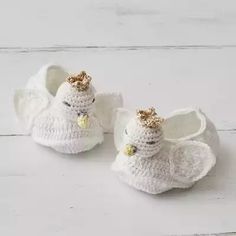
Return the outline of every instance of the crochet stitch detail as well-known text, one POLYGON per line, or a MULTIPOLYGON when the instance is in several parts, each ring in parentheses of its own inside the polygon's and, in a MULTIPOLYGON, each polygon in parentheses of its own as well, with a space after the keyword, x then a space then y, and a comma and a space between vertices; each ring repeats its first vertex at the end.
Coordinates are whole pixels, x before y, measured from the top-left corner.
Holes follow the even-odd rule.
MULTIPOLYGON (((180 118, 173 121, 177 127, 183 122, 182 129, 184 129, 183 134, 187 133, 188 136, 184 136, 180 138, 177 138, 173 141, 164 139, 163 126, 154 109, 151 108, 147 110, 138 111, 136 117, 130 119, 122 129, 123 133, 121 144, 122 144, 118 154, 112 166, 113 171, 115 171, 120 180, 137 189, 152 194, 158 194, 174 188, 189 188, 208 173, 215 164, 216 160, 212 147, 218 144, 218 136, 213 124, 203 115, 202 123, 197 123, 199 127, 202 127, 206 120, 207 125, 202 132, 195 136, 193 140, 189 138, 191 129, 185 124, 190 123, 194 126, 194 120, 192 115, 188 117, 188 122, 181 115, 180 118), (180 139, 186 137, 184 141, 180 139)), ((168 127, 176 132, 175 125, 168 127)), ((193 129, 192 134, 197 133, 196 129, 193 129)), ((164 125, 170 125, 170 122, 164 125)), ((116 138, 117 133, 114 134, 116 138)), ((169 135, 171 137, 171 131, 169 135)))

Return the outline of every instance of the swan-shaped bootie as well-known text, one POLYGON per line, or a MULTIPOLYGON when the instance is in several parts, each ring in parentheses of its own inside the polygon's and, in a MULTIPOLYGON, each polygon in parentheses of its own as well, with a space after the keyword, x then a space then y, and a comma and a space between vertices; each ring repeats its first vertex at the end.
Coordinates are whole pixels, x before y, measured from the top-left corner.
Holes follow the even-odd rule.
MULTIPOLYGON (((114 135, 116 146, 119 152, 112 166, 112 169, 122 181, 139 190, 152 194, 158 194, 174 188, 187 188, 191 186, 206 175, 215 164, 216 160, 214 153, 209 145, 205 143, 188 139, 189 140, 171 142, 165 139, 164 120, 158 116, 153 108, 139 111, 134 115, 123 109, 118 110, 115 126, 114 135)), ((186 128, 190 132, 189 127, 186 128)))
POLYGON ((113 129, 112 119, 113 109, 122 106, 122 97, 118 94, 95 94, 95 90, 91 84, 91 78, 87 73, 83 71, 79 74, 70 76, 61 66, 51 65, 42 68, 37 75, 32 77, 29 81, 25 89, 16 91, 14 99, 16 113, 18 117, 24 124, 30 132, 34 141, 42 145, 50 147, 62 153, 77 153, 89 150, 98 144, 102 143, 104 138, 103 136, 104 132, 111 132, 113 129))

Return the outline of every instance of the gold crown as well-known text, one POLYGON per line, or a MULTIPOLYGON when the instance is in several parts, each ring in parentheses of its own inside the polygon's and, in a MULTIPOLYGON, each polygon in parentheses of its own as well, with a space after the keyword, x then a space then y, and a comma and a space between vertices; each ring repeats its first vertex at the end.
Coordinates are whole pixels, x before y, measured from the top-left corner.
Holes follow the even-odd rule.
POLYGON ((75 75, 73 75, 67 78, 66 81, 72 85, 70 86, 77 88, 79 92, 80 91, 85 91, 89 88, 90 82, 92 79, 85 71, 81 71, 79 74, 75 75))
POLYGON ((148 128, 152 128, 152 129, 160 127, 164 120, 164 119, 158 116, 154 108, 150 108, 146 110, 138 110, 137 112, 137 116, 139 120, 143 126, 148 128))

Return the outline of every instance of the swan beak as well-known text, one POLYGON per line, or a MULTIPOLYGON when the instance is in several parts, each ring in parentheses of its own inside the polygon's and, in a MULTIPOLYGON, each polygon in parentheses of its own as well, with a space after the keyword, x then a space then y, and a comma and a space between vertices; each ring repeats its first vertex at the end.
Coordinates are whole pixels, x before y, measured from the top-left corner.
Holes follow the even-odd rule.
POLYGON ((132 156, 136 153, 137 149, 135 146, 128 144, 127 144, 124 149, 124 154, 130 157, 132 156))
POLYGON ((80 128, 85 129, 89 127, 89 117, 86 113, 85 115, 80 115, 77 119, 77 123, 80 128))

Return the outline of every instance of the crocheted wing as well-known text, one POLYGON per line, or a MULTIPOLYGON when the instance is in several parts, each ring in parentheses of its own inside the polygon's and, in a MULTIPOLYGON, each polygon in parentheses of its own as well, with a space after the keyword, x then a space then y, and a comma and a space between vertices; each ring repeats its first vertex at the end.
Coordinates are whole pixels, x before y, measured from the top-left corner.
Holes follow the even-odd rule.
POLYGON ((124 132, 128 123, 134 115, 132 112, 123 108, 121 108, 116 110, 114 125, 114 142, 116 147, 118 151, 121 151, 122 145, 123 147, 124 132))
POLYGON ((50 100, 46 93, 42 91, 38 90, 22 89, 20 89, 15 91, 14 100, 14 104, 15 110, 17 117, 19 120, 28 131, 30 131, 32 127, 34 119, 45 109, 48 108, 50 104, 50 100))
POLYGON ((200 142, 194 141, 186 141, 175 145, 172 149, 170 155, 170 168, 171 174, 175 180, 179 181, 186 184, 190 184, 195 182, 199 180, 205 176, 211 169, 215 165, 216 159, 210 147, 206 144, 200 142))
POLYGON ((46 92, 48 96, 53 98, 56 94, 59 87, 66 79, 69 75, 69 73, 64 70, 61 66, 52 64, 50 64, 42 67, 38 72, 38 73, 29 78, 29 79, 26 86, 27 89, 31 89, 38 90, 46 92))
POLYGON ((28 81, 25 89, 21 89, 16 91, 14 96, 14 100, 15 110, 17 116, 26 129, 30 131, 34 120, 38 114, 49 106, 51 102, 54 98, 59 87, 65 80, 69 74, 60 66, 51 64, 44 66, 39 70, 37 74, 33 75, 28 81))
POLYGON ((123 102, 121 94, 111 93, 97 93, 95 99, 95 114, 98 119, 100 124, 105 132, 108 133, 113 133, 114 125, 114 115, 117 108, 122 107, 123 103, 123 102))

